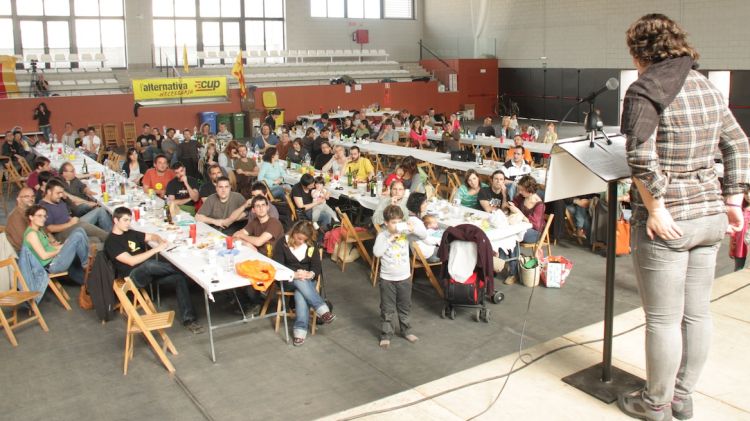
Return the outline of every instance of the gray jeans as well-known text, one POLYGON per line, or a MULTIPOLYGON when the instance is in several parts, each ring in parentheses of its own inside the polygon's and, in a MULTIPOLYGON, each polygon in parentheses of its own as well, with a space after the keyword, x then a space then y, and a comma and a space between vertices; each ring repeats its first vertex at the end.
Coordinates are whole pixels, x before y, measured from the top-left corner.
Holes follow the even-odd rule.
POLYGON ((381 339, 391 339, 395 330, 395 320, 397 316, 400 327, 401 335, 405 336, 410 333, 411 327, 409 320, 409 315, 411 307, 411 301, 412 283, 410 278, 400 281, 390 281, 380 278, 379 281, 381 300, 380 306, 381 312, 381 339))
POLYGON ((674 396, 684 399, 691 395, 707 358, 712 332, 712 322, 710 310, 710 298, 718 250, 727 226, 727 216, 723 213, 686 221, 676 221, 684 235, 677 240, 648 239, 645 223, 632 226, 633 261, 646 320, 645 347, 646 351, 647 383, 643 397, 647 403, 656 407, 668 405, 674 396))

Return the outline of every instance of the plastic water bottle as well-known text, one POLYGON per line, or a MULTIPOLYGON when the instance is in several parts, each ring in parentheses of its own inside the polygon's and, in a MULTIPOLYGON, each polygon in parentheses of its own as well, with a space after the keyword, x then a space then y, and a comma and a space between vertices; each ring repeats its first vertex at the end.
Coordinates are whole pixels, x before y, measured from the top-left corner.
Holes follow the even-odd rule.
POLYGON ((256 144, 255 144, 253 149, 254 153, 254 158, 255 156, 256 160, 260 153, 260 149, 258 145, 256 144))
POLYGON ((228 252, 226 258, 226 266, 225 270, 228 272, 233 272, 235 269, 235 258, 234 254, 229 251, 228 252))
POLYGON ((311 164, 311 158, 309 154, 310 153, 307 153, 304 158, 305 166, 309 167, 311 164))

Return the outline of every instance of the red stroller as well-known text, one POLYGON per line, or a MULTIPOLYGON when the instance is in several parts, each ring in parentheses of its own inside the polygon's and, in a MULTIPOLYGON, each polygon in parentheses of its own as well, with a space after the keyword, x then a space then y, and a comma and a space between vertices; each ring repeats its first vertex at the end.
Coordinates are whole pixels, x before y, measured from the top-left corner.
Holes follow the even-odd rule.
POLYGON ((447 263, 442 265, 440 278, 444 286, 446 303, 442 310, 441 317, 455 319, 457 307, 471 308, 476 309, 475 320, 489 322, 490 318, 490 311, 485 305, 485 297, 489 297, 494 304, 500 303, 504 298, 504 293, 494 291, 493 252, 491 244, 485 233, 479 227, 469 224, 464 224, 448 228, 443 235, 438 253, 440 260, 447 263))

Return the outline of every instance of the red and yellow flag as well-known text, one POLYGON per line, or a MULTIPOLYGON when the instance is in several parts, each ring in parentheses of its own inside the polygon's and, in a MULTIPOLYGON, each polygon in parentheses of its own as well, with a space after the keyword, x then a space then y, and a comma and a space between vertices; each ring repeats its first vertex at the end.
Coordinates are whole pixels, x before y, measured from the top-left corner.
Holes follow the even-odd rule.
POLYGON ((16 59, 14 56, 0 55, 0 98, 9 98, 13 94, 18 94, 19 91, 15 75, 16 59))
POLYGON ((246 99, 247 95, 247 92, 245 84, 244 72, 244 68, 242 60, 242 51, 239 51, 236 59, 231 71, 231 73, 238 81, 240 89, 240 94, 242 99, 246 99))

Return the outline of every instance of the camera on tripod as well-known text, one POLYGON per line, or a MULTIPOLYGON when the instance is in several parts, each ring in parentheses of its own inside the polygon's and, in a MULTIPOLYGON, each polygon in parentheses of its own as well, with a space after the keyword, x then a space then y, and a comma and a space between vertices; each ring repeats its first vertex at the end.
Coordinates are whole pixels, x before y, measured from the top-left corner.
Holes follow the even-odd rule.
POLYGON ((38 64, 38 60, 34 59, 33 58, 30 62, 32 73, 36 73, 37 72, 38 64))

